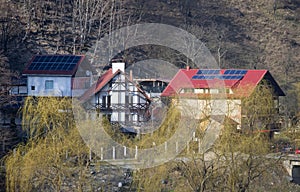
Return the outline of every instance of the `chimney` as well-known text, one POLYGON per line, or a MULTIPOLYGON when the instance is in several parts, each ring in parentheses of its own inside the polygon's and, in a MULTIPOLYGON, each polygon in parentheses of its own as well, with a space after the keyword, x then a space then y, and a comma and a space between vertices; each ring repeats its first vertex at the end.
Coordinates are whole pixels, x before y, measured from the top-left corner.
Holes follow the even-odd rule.
POLYGON ((112 73, 114 73, 118 70, 123 71, 121 72, 125 72, 125 63, 123 62, 112 62, 112 73))
POLYGON ((186 67, 187 72, 190 68, 190 66, 186 66, 186 67))

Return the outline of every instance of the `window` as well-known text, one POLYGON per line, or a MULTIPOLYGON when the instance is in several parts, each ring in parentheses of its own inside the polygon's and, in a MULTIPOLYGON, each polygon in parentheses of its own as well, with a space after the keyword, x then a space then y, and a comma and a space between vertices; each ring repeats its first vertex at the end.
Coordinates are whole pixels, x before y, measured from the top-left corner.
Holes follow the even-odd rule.
POLYGON ((31 90, 35 91, 33 90, 35 90, 35 86, 31 86, 31 90))
POLYGON ((53 89, 53 80, 46 80, 45 83, 45 87, 46 91, 48 89, 53 89))
POLYGON ((107 108, 110 108, 111 106, 111 96, 109 96, 111 95, 107 96, 107 108))
POLYGON ((186 93, 194 93, 194 89, 190 88, 187 88, 183 91, 186 93))
POLYGON ((125 116, 125 122, 128 123, 130 122, 130 117, 131 115, 126 113, 125 116))
POLYGON ((102 96, 102 107, 105 108, 106 108, 106 96, 102 96))
POLYGON ((219 92, 219 90, 217 89, 210 89, 210 93, 213 94, 218 94, 219 92))
POLYGON ((193 91, 195 91, 195 93, 204 93, 204 89, 201 89, 197 88, 193 91))
POLYGON ((194 89, 190 88, 184 88, 180 90, 180 93, 194 93, 194 89))

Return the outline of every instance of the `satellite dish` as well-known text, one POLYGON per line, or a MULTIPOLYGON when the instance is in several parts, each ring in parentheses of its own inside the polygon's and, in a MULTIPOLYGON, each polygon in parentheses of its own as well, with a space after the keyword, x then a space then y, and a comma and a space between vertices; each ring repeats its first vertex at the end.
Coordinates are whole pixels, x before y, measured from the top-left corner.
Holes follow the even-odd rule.
POLYGON ((91 72, 88 70, 86 70, 86 75, 89 76, 91 75, 91 72))

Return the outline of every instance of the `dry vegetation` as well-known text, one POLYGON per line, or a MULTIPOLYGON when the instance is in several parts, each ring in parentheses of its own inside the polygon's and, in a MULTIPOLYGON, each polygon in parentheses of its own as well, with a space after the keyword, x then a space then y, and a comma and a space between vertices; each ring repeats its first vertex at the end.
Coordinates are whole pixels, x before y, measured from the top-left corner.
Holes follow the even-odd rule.
MULTIPOLYGON (((208 46, 221 68, 246 68, 269 69, 288 95, 281 107, 287 117, 295 119, 299 117, 300 89, 299 83, 300 69, 298 64, 300 59, 300 0, 259 0, 247 1, 225 0, 183 0, 143 1, 125 0, 120 1, 90 0, 37 1, 33 0, 18 1, 14 0, 0 0, 0 65, 1 75, 0 79, 1 91, 7 84, 12 71, 20 73, 33 54, 85 54, 104 34, 122 26, 145 22, 156 22, 174 25, 190 31, 208 46)), ((217 191, 221 190, 234 191, 287 191, 300 190, 285 182, 282 168, 279 163, 265 159, 265 143, 261 134, 241 136, 229 130, 222 135, 221 142, 212 151, 214 158, 212 162, 205 161, 205 157, 199 154, 190 154, 190 161, 176 161, 154 168, 136 172, 134 186, 142 191, 151 191, 155 189, 164 191, 217 191)), ((30 137, 26 144, 21 145, 6 157, 7 167, 7 187, 8 191, 53 190, 60 191, 67 181, 73 180, 78 191, 94 188, 84 188, 83 184, 91 178, 83 177, 83 172, 87 171, 87 148, 83 144, 66 113, 58 113, 58 106, 70 107, 68 101, 31 101, 25 106, 25 127, 30 137), (73 161, 66 161, 66 153, 69 158, 78 157, 73 161), (73 167, 78 167, 75 172, 73 167)), ((181 67, 189 63, 186 59, 171 50, 151 45, 138 47, 126 52, 125 57, 129 63, 150 58, 162 58, 181 67)), ((170 136, 175 126, 176 115, 170 114, 164 126, 150 137, 145 137, 140 140, 129 140, 114 132, 110 133, 115 139, 127 144, 148 147, 154 142, 163 143, 165 139, 161 135, 170 136)), ((286 130, 285 135, 292 141, 299 141, 296 129, 286 130)), ((0 106, 6 92, 1 93, 0 106)))
MULTIPOLYGON (((191 142, 190 150, 184 150, 172 161, 152 168, 136 170, 133 176, 132 184, 127 189, 131 191, 171 191, 221 191, 263 191, 276 189, 285 190, 298 190, 299 188, 289 183, 284 177, 286 173, 283 169, 281 160, 268 155, 270 151, 270 143, 269 136, 264 133, 259 132, 261 123, 255 123, 259 120, 267 124, 271 121, 258 114, 259 110, 253 111, 253 101, 267 112, 271 109, 273 104, 269 89, 259 88, 249 99, 248 109, 257 114, 249 117, 249 121, 253 122, 248 131, 238 132, 234 126, 225 121, 221 134, 216 143, 203 153, 197 152, 197 144, 191 142), (263 101, 258 103, 259 99, 263 101)), ((49 191, 74 190, 78 191, 95 190, 102 184, 90 175, 86 174, 90 169, 89 150, 82 139, 75 125, 71 111, 71 100, 64 98, 46 98, 28 98, 23 109, 24 128, 28 136, 26 143, 20 145, 13 151, 5 157, 6 173, 6 190, 11 191, 27 191, 38 190, 49 191)), ((105 119, 95 123, 103 123, 105 131, 116 141, 129 147, 137 145, 141 148, 148 148, 155 142, 160 145, 171 136, 178 127, 180 115, 176 109, 171 107, 160 129, 151 134, 138 138, 128 138, 113 130, 105 119)), ((88 130, 84 129, 87 135, 97 135, 93 128, 95 124, 84 125, 88 130)), ((204 139, 203 130, 200 126, 195 134, 200 140, 204 139)), ((80 108, 72 109, 80 112, 80 108)), ((96 165, 102 167, 103 163, 96 165)), ((103 142, 100 138, 99 142, 103 142)))

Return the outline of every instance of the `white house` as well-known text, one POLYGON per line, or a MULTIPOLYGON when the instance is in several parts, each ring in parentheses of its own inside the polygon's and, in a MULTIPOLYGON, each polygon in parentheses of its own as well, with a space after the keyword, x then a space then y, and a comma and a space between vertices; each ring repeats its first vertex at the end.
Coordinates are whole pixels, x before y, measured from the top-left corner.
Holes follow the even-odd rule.
POLYGON ((35 55, 32 59, 27 65, 23 73, 24 76, 27 76, 27 90, 28 96, 49 96, 64 97, 79 96, 89 87, 90 83, 90 79, 87 75, 80 77, 82 76, 75 75, 78 69, 80 64, 85 60, 85 56, 79 55, 35 55))
MULTIPOLYGON (((209 117, 213 120, 217 119, 221 116, 225 117, 236 124, 238 129, 242 129, 248 127, 251 119, 249 112, 246 111, 245 103, 245 99, 250 97, 255 92, 257 87, 260 85, 266 86, 272 90, 272 95, 274 102, 274 114, 272 114, 274 117, 279 115, 278 102, 279 104, 279 96, 285 96, 284 92, 281 89, 268 70, 251 70, 229 69, 180 69, 163 92, 161 96, 169 99, 174 102, 179 106, 182 106, 184 110, 183 115, 188 115, 193 118, 203 120, 209 117)), ((270 132, 270 135, 281 127, 274 121, 264 125, 257 123, 260 128, 270 132)), ((260 114, 260 109, 256 109, 259 117, 260 115, 263 119, 265 114, 260 114)))
POLYGON ((141 126, 142 123, 148 121, 151 115, 149 111, 149 107, 151 100, 145 92, 136 84, 129 78, 124 74, 125 68, 125 63, 121 62, 113 62, 112 67, 102 75, 101 75, 96 83, 80 97, 80 101, 84 104, 87 109, 96 111, 107 117, 112 124, 117 122, 124 127, 135 127, 141 126))

